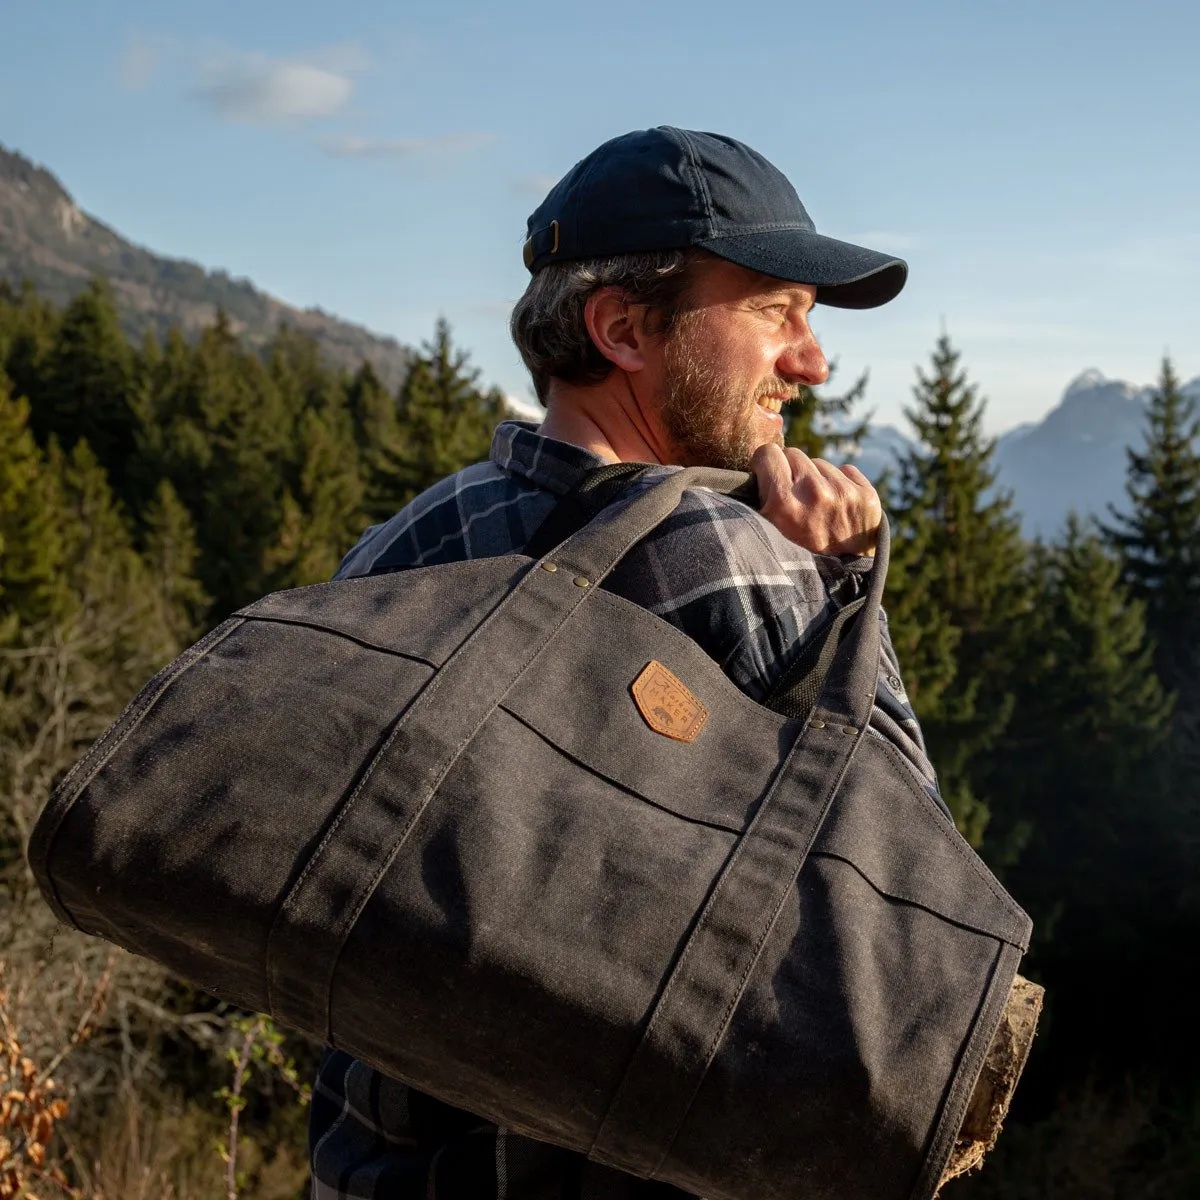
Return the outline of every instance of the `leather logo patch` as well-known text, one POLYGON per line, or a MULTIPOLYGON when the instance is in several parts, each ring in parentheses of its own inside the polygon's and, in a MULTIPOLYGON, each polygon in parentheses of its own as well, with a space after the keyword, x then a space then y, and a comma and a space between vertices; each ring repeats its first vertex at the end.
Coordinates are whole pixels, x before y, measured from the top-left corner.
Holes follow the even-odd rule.
POLYGON ((651 660, 631 686, 632 695, 642 716, 655 732, 676 740, 691 742, 695 740, 707 718, 707 710, 678 678, 660 662, 651 660))

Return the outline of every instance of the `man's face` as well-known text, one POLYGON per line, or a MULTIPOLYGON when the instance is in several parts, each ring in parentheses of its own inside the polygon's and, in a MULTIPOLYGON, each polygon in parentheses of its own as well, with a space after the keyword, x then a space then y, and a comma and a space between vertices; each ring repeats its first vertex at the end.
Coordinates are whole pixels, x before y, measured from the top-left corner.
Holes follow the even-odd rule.
POLYGON ((783 444, 782 404, 799 396, 801 385, 818 386, 828 378, 827 363, 808 322, 817 289, 766 277, 722 260, 713 260, 701 269, 690 292, 688 308, 661 345, 657 384, 658 416, 672 450, 672 463, 747 470, 755 449, 766 443, 783 444))

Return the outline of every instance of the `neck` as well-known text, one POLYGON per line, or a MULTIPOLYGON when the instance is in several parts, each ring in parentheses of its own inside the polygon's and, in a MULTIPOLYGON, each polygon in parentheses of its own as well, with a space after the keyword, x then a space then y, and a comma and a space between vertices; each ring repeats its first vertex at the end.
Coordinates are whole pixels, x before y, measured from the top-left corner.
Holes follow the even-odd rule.
POLYGON ((674 461, 666 438, 648 412, 626 373, 615 370, 601 384, 579 387, 553 380, 546 400, 547 414, 539 431, 542 435, 581 447, 609 462, 644 462, 668 464, 674 461))

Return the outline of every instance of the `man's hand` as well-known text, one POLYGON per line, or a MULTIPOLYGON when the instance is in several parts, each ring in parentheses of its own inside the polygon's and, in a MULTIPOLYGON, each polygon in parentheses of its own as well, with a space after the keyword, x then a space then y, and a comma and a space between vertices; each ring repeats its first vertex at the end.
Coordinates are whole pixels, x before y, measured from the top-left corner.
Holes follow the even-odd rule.
POLYGON ((826 555, 874 555, 882 511, 877 491, 865 475, 854 466, 836 467, 821 459, 812 459, 798 449, 768 444, 757 449, 750 465, 758 481, 763 514, 786 538, 813 552, 826 555))

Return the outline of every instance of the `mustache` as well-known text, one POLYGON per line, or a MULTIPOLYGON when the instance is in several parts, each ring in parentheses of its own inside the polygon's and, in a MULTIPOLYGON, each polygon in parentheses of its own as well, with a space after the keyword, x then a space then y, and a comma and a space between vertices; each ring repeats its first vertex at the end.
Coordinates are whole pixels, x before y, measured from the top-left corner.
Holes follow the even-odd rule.
POLYGON ((772 380, 765 380, 755 389, 752 399, 756 402, 761 399, 770 398, 780 398, 785 404, 801 399, 802 392, 799 386, 777 378, 772 380))

